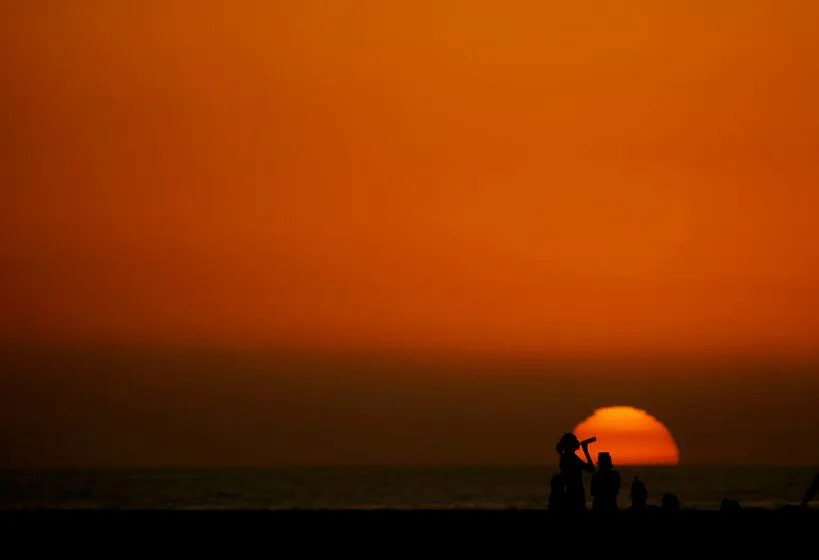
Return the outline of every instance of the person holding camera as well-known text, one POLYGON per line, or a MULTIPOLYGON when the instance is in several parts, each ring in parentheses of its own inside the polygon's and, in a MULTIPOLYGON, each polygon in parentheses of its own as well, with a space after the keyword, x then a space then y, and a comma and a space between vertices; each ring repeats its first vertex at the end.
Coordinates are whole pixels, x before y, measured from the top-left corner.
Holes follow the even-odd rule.
POLYGON ((561 438, 556 446, 556 450, 560 458, 559 463, 560 471, 566 486, 566 498, 568 511, 586 511, 585 494, 582 472, 595 472, 595 466, 587 446, 597 438, 591 438, 580 442, 574 433, 566 433, 561 438), (584 461, 576 455, 576 451, 582 447, 586 460, 584 461))

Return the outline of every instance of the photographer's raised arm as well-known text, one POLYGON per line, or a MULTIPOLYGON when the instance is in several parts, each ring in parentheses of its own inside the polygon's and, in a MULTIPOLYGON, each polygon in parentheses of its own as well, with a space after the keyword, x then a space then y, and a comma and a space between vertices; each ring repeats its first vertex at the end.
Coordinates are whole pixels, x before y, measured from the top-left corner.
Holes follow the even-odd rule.
POLYGON ((583 470, 590 472, 595 472, 595 466, 592 458, 588 450, 588 446, 591 441, 586 441, 581 442, 581 446, 587 462, 583 464, 583 470))

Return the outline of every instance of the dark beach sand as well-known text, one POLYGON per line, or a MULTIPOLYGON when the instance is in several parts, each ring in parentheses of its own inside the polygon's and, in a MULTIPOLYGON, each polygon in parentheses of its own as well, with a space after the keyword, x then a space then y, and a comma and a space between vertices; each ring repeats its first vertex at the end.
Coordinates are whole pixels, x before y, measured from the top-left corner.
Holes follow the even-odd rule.
POLYGON ((725 550, 755 552, 759 547, 800 548, 803 544, 814 548, 819 531, 819 510, 794 508, 746 509, 735 513, 689 510, 672 513, 656 510, 640 513, 622 511, 612 515, 588 514, 571 516, 556 516, 542 510, 67 510, 21 510, 0 512, 0 526, 4 535, 44 549, 83 546, 89 543, 121 551, 123 546, 138 548, 205 550, 258 543, 268 549, 264 555, 279 556, 282 547, 298 546, 301 550, 357 550, 361 548, 388 556, 410 549, 417 551, 441 549, 480 551, 485 547, 536 547, 542 553, 561 547, 588 547, 599 551, 646 550, 664 556, 678 549, 694 550, 719 544, 725 550))

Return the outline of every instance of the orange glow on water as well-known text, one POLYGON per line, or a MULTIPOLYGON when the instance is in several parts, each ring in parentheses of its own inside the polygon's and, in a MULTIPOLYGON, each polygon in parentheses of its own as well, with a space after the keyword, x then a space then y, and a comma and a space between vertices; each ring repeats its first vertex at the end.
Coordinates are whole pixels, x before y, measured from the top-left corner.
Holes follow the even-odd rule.
POLYGON ((627 406, 616 406, 598 409, 575 428, 575 432, 581 440, 594 436, 599 440, 590 448, 596 461, 596 453, 600 451, 609 451, 615 464, 638 465, 675 465, 679 463, 679 450, 670 431, 664 424, 643 410, 627 406))

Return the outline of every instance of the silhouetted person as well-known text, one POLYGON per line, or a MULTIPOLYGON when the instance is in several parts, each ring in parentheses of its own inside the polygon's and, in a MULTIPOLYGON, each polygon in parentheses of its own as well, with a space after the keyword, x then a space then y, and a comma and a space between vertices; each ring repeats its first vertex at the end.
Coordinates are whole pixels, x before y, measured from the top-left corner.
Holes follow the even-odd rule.
POLYGON ((647 490, 645 484, 635 475, 631 488, 630 496, 631 502, 631 510, 641 511, 645 510, 647 506, 647 490))
POLYGON ((552 512, 561 513, 565 512, 567 509, 567 499, 565 483, 563 476, 558 473, 553 475, 550 484, 551 488, 548 505, 548 511, 552 512))
POLYGON ((804 495, 802 502, 802 506, 807 506, 809 502, 813 499, 816 493, 819 492, 819 472, 815 478, 811 486, 807 490, 804 495))
POLYGON ((741 506, 739 501, 732 499, 726 498, 721 502, 720 513, 735 513, 741 511, 741 506))
POLYGON ((593 475, 591 483, 591 494, 593 497, 593 511, 617 511, 617 495, 620 489, 621 483, 620 473, 614 469, 610 453, 606 452, 602 452, 598 454, 598 471, 593 475))
POLYGON ((661 502, 661 510, 667 512, 678 512, 680 508, 680 503, 678 497, 672 493, 667 492, 663 494, 661 502))
POLYGON ((577 437, 572 433, 565 433, 556 446, 557 452, 560 456, 560 469, 566 488, 567 509, 574 512, 579 511, 585 511, 585 493, 582 476, 582 472, 595 472, 594 464, 588 450, 588 444, 581 445, 577 437), (581 446, 587 461, 579 458, 575 453, 581 446))

